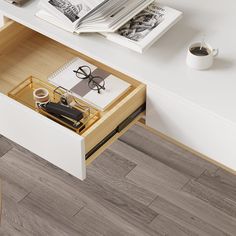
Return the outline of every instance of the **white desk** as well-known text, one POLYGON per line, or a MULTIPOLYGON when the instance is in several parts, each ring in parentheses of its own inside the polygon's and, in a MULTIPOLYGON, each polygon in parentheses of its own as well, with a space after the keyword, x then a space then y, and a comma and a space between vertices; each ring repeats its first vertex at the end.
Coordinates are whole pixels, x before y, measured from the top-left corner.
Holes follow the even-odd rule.
POLYGON ((227 166, 236 170, 235 152, 236 136, 236 110, 235 106, 236 100, 236 33, 234 27, 236 20, 236 1, 228 0, 226 4, 217 4, 212 0, 194 0, 190 2, 186 0, 160 0, 161 3, 177 9, 184 12, 184 18, 158 41, 143 55, 135 53, 110 42, 97 35, 75 36, 34 17, 38 0, 34 0, 24 7, 20 9, 1 0, 0 5, 2 14, 68 46, 136 79, 145 82, 148 86, 147 124, 173 138, 227 166), (185 64, 186 49, 192 41, 199 40, 204 32, 208 42, 220 50, 220 54, 215 63, 214 67, 208 71, 195 71, 188 68, 185 64))

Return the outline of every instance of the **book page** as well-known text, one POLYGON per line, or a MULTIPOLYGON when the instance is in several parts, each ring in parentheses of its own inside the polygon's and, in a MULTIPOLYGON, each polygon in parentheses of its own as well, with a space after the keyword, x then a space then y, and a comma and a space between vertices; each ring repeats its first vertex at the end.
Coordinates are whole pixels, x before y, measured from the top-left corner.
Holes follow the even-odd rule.
POLYGON ((39 4, 40 8, 45 10, 59 19, 65 21, 65 24, 69 24, 74 25, 90 12, 95 9, 106 0, 41 0, 39 4))
POLYGON ((119 28, 123 25, 129 20, 137 14, 152 2, 154 1, 152 0, 124 0, 118 1, 112 0, 107 4, 105 4, 95 12, 88 18, 83 21, 77 28, 76 32, 113 32, 119 28))
POLYGON ((151 4, 138 14, 121 27, 114 33, 103 33, 104 36, 109 40, 121 45, 138 52, 142 53, 148 48, 166 32, 175 24, 179 21, 182 16, 182 12, 165 6, 160 5, 158 0, 151 4))
POLYGON ((84 3, 92 9, 96 7, 105 1, 103 0, 83 0, 84 3))
POLYGON ((155 2, 151 4, 145 9, 134 17, 124 25, 117 31, 118 34, 129 39, 137 42, 142 40, 144 38, 155 28, 164 20, 165 13, 165 9, 159 6, 160 5, 156 2, 155 2))

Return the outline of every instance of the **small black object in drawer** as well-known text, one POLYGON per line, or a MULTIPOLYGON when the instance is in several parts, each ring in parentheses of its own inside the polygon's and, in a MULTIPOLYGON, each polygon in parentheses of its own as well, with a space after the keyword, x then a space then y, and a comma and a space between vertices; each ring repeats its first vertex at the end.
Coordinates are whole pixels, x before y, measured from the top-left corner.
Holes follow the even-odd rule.
POLYGON ((63 105, 56 103, 49 102, 49 103, 43 106, 43 109, 47 112, 52 114, 64 116, 68 118, 72 119, 78 122, 79 121, 83 118, 83 113, 75 108, 67 107, 63 105))

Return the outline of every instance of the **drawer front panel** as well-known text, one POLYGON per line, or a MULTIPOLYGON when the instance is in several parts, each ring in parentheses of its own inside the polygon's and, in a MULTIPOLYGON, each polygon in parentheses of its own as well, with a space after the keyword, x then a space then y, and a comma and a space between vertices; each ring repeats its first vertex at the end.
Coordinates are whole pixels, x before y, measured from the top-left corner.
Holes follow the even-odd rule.
POLYGON ((82 180, 86 177, 85 157, 84 148, 84 139, 77 134, 30 109, 2 94, 0 94, 0 133, 11 140, 23 146, 29 150, 62 169, 82 180))
POLYGON ((0 26, 1 28, 4 24, 4 18, 2 13, 0 11, 0 26))
POLYGON ((197 106, 192 103, 159 88, 148 86, 147 93, 147 103, 146 124, 152 128, 196 151, 210 158, 214 161, 229 168, 235 172, 236 170, 236 162, 235 158, 236 154, 235 143, 236 131, 236 127, 230 124, 226 121, 216 116, 212 113, 204 109, 197 106))

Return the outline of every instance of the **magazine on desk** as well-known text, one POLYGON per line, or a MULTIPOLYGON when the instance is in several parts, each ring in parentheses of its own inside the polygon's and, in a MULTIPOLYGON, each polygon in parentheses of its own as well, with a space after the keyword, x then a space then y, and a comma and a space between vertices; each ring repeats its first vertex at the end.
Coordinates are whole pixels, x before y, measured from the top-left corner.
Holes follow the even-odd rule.
POLYGON ((89 32, 115 32, 123 25, 153 2, 155 0, 40 0, 38 7, 39 7, 39 11, 35 15, 41 18, 68 31, 76 33, 89 32))
POLYGON ((175 24, 181 19, 183 13, 179 11, 169 7, 160 5, 158 1, 154 1, 142 11, 117 30, 116 32, 112 33, 102 33, 107 39, 121 45, 131 49, 140 53, 143 53, 147 49, 157 40, 165 33, 175 24))

